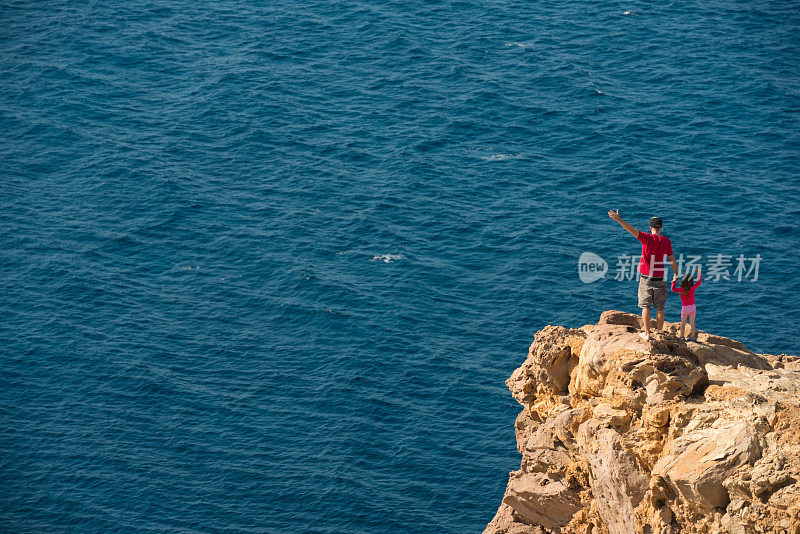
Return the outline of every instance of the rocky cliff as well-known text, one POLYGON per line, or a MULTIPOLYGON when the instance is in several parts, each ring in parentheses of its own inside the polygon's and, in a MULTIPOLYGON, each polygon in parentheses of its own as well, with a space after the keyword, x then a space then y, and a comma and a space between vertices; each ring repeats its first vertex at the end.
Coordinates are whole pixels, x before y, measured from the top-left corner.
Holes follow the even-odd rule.
POLYGON ((696 343, 680 341, 675 335, 677 324, 668 324, 648 342, 639 336, 641 318, 631 314, 607 310, 596 324, 573 329, 550 325, 537 333, 527 358, 505 383, 523 408, 515 423, 517 447, 522 456, 520 470, 512 472, 498 512, 484 534, 561 533, 603 534, 668 533, 800 533, 800 360, 797 356, 755 354, 737 341, 700 332, 696 343))

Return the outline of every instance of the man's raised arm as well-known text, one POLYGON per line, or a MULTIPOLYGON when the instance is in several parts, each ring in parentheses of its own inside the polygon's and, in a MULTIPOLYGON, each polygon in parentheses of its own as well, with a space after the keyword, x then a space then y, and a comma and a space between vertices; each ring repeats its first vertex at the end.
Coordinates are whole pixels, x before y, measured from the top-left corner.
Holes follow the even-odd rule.
POLYGON ((639 231, 631 225, 622 219, 619 214, 619 210, 614 211, 609 209, 608 213, 609 217, 616 221, 626 230, 638 239, 639 231))

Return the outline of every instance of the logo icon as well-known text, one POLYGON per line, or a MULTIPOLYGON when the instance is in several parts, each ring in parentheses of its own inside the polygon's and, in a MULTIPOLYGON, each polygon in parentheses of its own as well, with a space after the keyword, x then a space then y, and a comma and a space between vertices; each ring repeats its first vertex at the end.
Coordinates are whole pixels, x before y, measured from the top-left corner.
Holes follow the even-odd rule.
POLYGON ((604 278, 608 270, 608 264, 604 259, 596 254, 589 252, 583 252, 580 256, 578 262, 578 272, 580 280, 584 283, 591 283, 604 278))

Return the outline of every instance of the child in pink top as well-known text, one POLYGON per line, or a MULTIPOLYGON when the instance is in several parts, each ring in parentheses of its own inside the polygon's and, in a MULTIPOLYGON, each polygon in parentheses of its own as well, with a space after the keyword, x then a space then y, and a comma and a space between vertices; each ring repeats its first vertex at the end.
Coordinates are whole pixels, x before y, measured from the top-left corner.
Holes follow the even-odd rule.
POLYGON ((685 341, 684 334, 685 325, 688 316, 691 326, 691 335, 688 339, 692 341, 696 341, 697 335, 695 320, 696 311, 694 293, 696 289, 701 283, 701 276, 698 270, 698 281, 695 283, 691 274, 686 274, 682 279, 678 289, 675 283, 677 275, 674 276, 671 284, 672 291, 680 294, 682 304, 681 315, 680 339, 685 341))

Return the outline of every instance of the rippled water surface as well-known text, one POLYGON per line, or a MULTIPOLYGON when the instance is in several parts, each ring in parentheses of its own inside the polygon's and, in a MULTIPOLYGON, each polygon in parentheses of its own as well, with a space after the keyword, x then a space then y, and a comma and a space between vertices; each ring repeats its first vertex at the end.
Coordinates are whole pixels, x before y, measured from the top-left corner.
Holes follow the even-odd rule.
MULTIPOLYGON (((637 311, 635 281, 614 281, 615 256, 638 251, 638 243, 605 215, 614 207, 639 228, 659 214, 678 253, 762 256, 758 280, 708 282, 697 291, 698 327, 743 341, 756 351, 797 353, 800 192, 800 2, 530 2, 497 0, 152 2, 2 2, 0 9, 0 284, 0 529, 12 532, 479 532, 496 511, 509 471, 519 466, 512 427, 517 407, 502 383, 523 358, 534 332, 548 323, 576 326, 595 321, 604 308, 637 311), (578 279, 578 256, 593 251, 611 264, 607 279, 586 285, 578 279)), ((679 318, 678 297, 669 297, 668 320, 679 318)))

